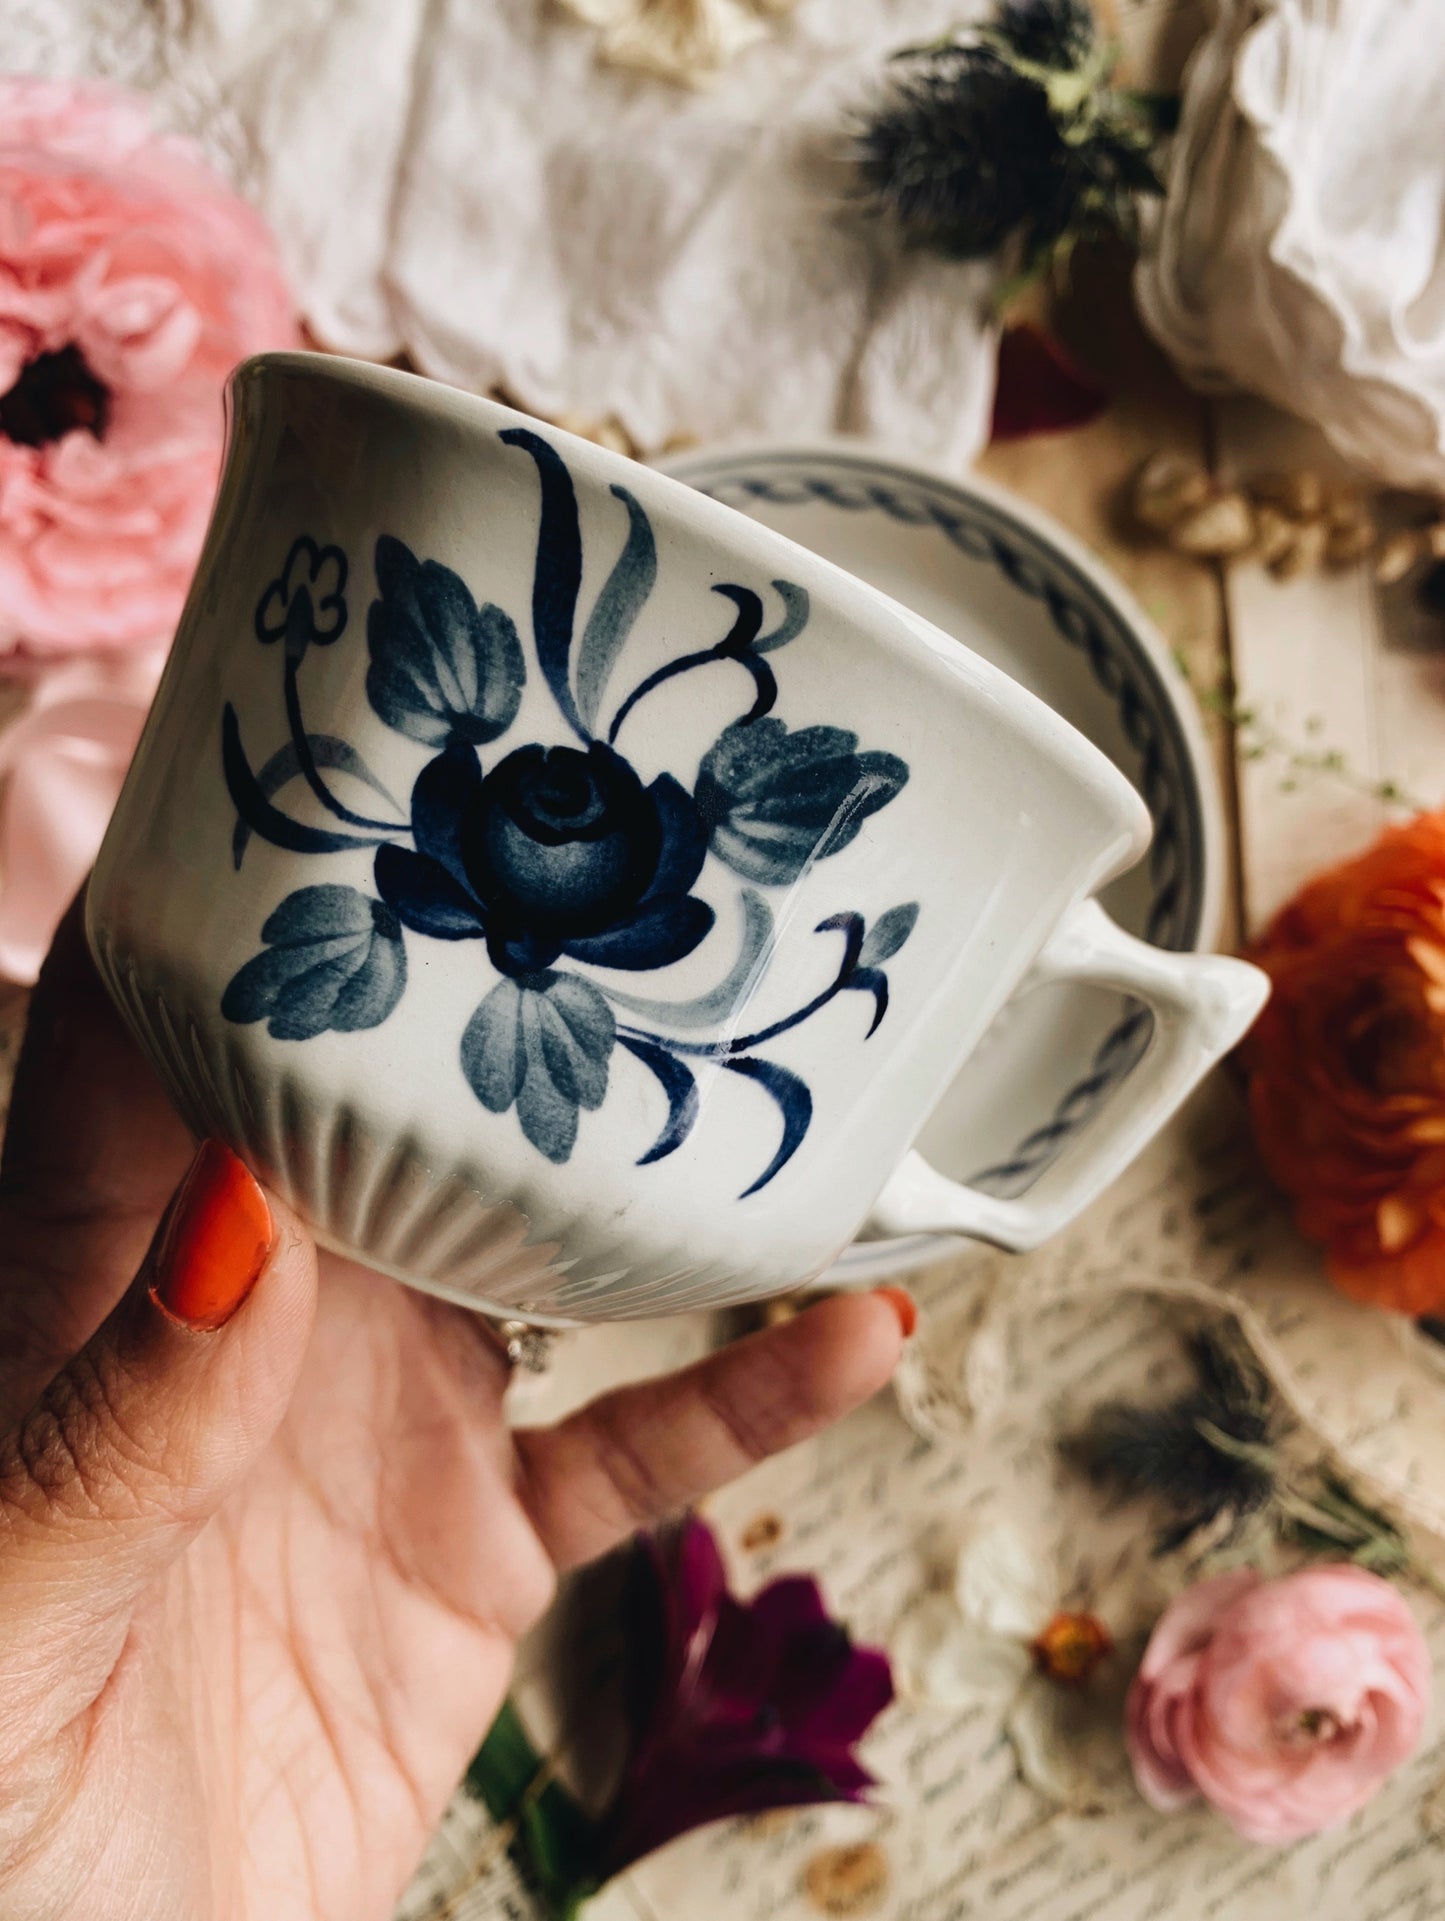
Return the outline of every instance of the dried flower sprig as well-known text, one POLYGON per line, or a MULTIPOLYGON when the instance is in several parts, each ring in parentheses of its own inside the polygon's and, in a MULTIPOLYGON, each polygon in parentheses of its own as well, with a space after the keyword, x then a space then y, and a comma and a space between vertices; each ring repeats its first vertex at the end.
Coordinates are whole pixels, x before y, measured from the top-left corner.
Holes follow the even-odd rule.
POLYGON ((1092 12, 1084 0, 1005 0, 992 26, 950 35, 937 43, 900 50, 892 83, 858 130, 855 155, 866 199, 875 212, 891 220, 905 241, 959 259, 982 259, 1011 250, 1010 293, 1087 239, 1118 233, 1132 242, 1137 232, 1136 197, 1163 193, 1153 157, 1156 145, 1172 125, 1176 102, 1111 85, 1118 50, 1098 38, 1092 12))
MULTIPOLYGON (((1172 658, 1203 710, 1219 717, 1235 732, 1238 757, 1245 764, 1275 759, 1284 765, 1278 789, 1284 793, 1293 793, 1311 779, 1324 777, 1369 799, 1391 807, 1419 812, 1431 805, 1394 778, 1376 779, 1353 768, 1342 749, 1302 744, 1272 725, 1255 706, 1239 701, 1232 679, 1228 675, 1213 685, 1201 683, 1194 674, 1186 655, 1176 648, 1172 658)), ((1305 722, 1305 731, 1312 736, 1323 731, 1323 721, 1314 715, 1305 722)))
POLYGON ((1098 1484, 1110 1486, 1127 1498, 1156 1497, 1171 1518, 1156 1537, 1157 1552, 1164 1553, 1227 1516, 1233 1527, 1268 1503, 1275 1491, 1276 1411, 1268 1381, 1239 1337, 1206 1328, 1189 1338, 1188 1351, 1195 1378, 1188 1392, 1155 1408, 1117 1401, 1099 1407, 1080 1431, 1064 1440, 1064 1453, 1098 1484))
POLYGON ((1318 1487, 1308 1496, 1283 1487, 1276 1491, 1281 1515, 1281 1532, 1302 1547, 1327 1556, 1344 1554, 1358 1565, 1384 1577, 1396 1577, 1411 1570, 1413 1565, 1406 1537, 1388 1517, 1362 1501, 1336 1473, 1324 1471, 1318 1487))
POLYGON ((1252 1515, 1263 1515, 1280 1542, 1335 1560, 1345 1559, 1388 1578, 1408 1573, 1434 1589, 1436 1578, 1413 1557, 1406 1535, 1392 1519, 1360 1498, 1331 1465, 1298 1466, 1283 1448, 1289 1424, 1274 1389, 1238 1330, 1227 1324, 1199 1329, 1186 1343, 1195 1380, 1184 1393, 1155 1407, 1118 1402, 1099 1407, 1079 1431, 1063 1438, 1060 1451, 1095 1482, 1129 1499, 1151 1499, 1168 1517, 1155 1536, 1155 1552, 1163 1555, 1210 1531, 1214 1548, 1230 1546, 1252 1515))

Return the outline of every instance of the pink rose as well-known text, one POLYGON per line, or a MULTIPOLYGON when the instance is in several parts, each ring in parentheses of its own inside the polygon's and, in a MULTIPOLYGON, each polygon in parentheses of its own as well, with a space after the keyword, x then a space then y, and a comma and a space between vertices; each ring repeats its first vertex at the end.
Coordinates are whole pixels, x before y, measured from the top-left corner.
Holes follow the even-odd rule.
POLYGON ((1126 1734, 1138 1788, 1154 1807, 1170 1812, 1203 1796, 1246 1839, 1279 1845, 1339 1824, 1363 1807, 1417 1745, 1429 1699, 1429 1657, 1422 1635, 1406 1604, 1389 1583, 1353 1565, 1313 1567, 1268 1583, 1248 1569, 1203 1581, 1174 1601, 1157 1624, 1126 1704, 1126 1734))
POLYGON ((271 237, 258 215, 229 189, 188 142, 151 133, 146 100, 108 86, 0 78, 0 666, 26 670, 66 650, 120 647, 170 638, 196 561, 217 475, 222 429, 221 386, 231 366, 254 350, 297 344, 297 325, 271 237))
POLYGON ((0 735, 0 976, 27 983, 34 980, 58 922, 91 867, 136 745, 164 659, 165 647, 73 660, 51 668, 37 683, 29 709, 0 735))

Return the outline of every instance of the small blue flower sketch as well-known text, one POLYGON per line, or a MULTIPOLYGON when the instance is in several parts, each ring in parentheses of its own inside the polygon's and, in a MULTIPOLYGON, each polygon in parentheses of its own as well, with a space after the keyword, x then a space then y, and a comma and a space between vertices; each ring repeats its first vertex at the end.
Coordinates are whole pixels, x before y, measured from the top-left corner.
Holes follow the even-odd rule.
POLYGON ((770 657, 802 634, 810 618, 807 591, 783 579, 769 583, 776 608, 752 585, 713 586, 730 615, 724 636, 684 652, 634 685, 604 719, 615 670, 658 575, 655 539, 646 512, 624 486, 611 489, 628 520, 621 550, 577 637, 582 551, 575 487, 561 455, 538 433, 518 427, 500 437, 534 462, 542 495, 531 607, 531 654, 565 732, 561 741, 510 740, 528 673, 528 655, 512 614, 475 596, 456 572, 385 534, 374 545, 375 596, 366 612, 367 698, 382 723, 430 751, 404 804, 394 798, 349 742, 305 727, 299 678, 309 647, 334 645, 347 632, 349 560, 343 550, 299 534, 255 607, 256 639, 279 648, 289 737, 254 767, 229 702, 222 713, 222 770, 237 814, 232 853, 239 870, 252 834, 304 856, 372 848, 375 894, 332 883, 302 887, 281 901, 260 928, 261 950, 237 971, 221 998, 224 1017, 291 1042, 379 1026, 407 989, 406 938, 476 944, 487 989, 459 1040, 459 1066, 479 1104, 497 1115, 514 1110, 526 1140, 555 1164, 572 1156, 582 1115, 602 1108, 619 1051, 651 1073, 667 1115, 638 1164, 659 1162, 687 1140, 700 1105, 694 1064, 704 1060, 760 1088, 777 1107, 782 1138, 745 1195, 767 1186, 803 1143, 813 1112, 809 1085, 762 1050, 845 992, 870 997, 870 1036, 888 1011, 888 963, 913 933, 918 903, 899 903, 869 924, 855 911, 830 914, 815 931, 839 943, 834 979, 805 1005, 749 1034, 732 1033, 738 1000, 758 983, 771 955, 775 921, 766 890, 790 888, 814 862, 840 854, 908 781, 907 763, 830 724, 791 728, 773 713, 780 692, 770 657), (664 683, 711 666, 732 667, 750 681, 748 703, 685 780, 670 771, 645 784, 618 743, 634 710, 664 683), (712 937, 716 914, 694 888, 710 859, 736 877, 743 932, 737 952, 713 989, 691 1001, 646 998, 592 973, 642 973, 680 962, 712 937), (334 825, 298 820, 278 799, 299 779, 334 825), (382 805, 360 812, 335 790, 339 773, 382 805))

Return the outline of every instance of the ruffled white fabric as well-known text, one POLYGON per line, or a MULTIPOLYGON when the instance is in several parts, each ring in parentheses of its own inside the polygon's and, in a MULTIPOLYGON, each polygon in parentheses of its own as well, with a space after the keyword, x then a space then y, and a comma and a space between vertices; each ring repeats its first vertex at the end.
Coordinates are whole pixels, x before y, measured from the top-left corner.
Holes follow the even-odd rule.
POLYGON ((875 89, 888 53, 986 11, 984 0, 804 0, 698 93, 621 69, 600 58, 599 31, 548 0, 293 0, 13 0, 0 23, 0 67, 60 74, 97 70, 155 89, 171 122, 209 142, 271 220, 310 325, 327 346, 372 357, 406 353, 425 371, 469 388, 505 387, 522 405, 546 415, 615 416, 645 450, 682 438, 861 430, 947 464, 963 464, 985 439, 993 380, 993 338, 985 313, 992 271, 899 254, 851 207, 845 154, 848 117, 875 89))
POLYGON ((1441 116, 1445 90, 1445 5, 1430 0, 1217 0, 1215 22, 1191 60, 1166 202, 1135 284, 1146 322, 1186 374, 1202 387, 1253 390, 1319 424, 1347 458, 1391 484, 1445 489, 1445 146, 1441 116))

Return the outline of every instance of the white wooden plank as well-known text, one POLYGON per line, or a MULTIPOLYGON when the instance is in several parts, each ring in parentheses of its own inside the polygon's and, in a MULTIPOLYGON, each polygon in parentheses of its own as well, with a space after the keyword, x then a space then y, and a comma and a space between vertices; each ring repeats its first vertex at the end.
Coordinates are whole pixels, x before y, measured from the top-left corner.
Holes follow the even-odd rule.
MULTIPOLYGON (((1430 647, 1430 626, 1413 610, 1408 589, 1380 590, 1366 566, 1279 582, 1256 563, 1237 563, 1229 568, 1226 586, 1237 703, 1257 724, 1243 732, 1265 750, 1239 764, 1240 832, 1247 925, 1254 932, 1311 873, 1362 848, 1399 809, 1382 800, 1374 790, 1392 782, 1407 796, 1433 806, 1445 793, 1445 624, 1440 624, 1441 651, 1430 647)), ((1256 401, 1222 403, 1218 409, 1218 475, 1232 483, 1269 469, 1311 469, 1332 478, 1346 471, 1315 430, 1256 401)))

